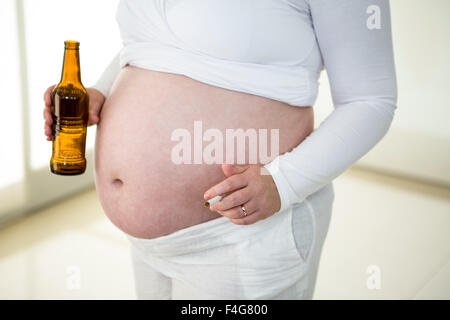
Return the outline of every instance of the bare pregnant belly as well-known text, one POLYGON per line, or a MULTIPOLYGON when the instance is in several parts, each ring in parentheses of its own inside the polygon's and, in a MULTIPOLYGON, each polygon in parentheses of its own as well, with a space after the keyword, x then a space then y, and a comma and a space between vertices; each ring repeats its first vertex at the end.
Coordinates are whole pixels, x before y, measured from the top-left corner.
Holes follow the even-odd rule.
MULTIPOLYGON (((204 207, 203 195, 205 191, 225 178, 222 172, 220 162, 211 164, 211 159, 202 158, 202 150, 206 151, 208 145, 206 133, 221 133, 223 137, 223 163, 232 154, 237 162, 238 143, 236 138, 234 149, 227 148, 227 133, 242 129, 247 133, 251 131, 262 135, 267 129, 267 141, 271 141, 271 133, 278 129, 278 153, 285 153, 300 143, 314 128, 312 107, 293 107, 277 101, 249 94, 224 89, 205 84, 184 76, 127 66, 122 69, 102 109, 98 126, 95 153, 95 180, 100 201, 108 217, 119 229, 133 236, 143 238, 154 238, 221 216, 204 207), (179 137, 190 133, 191 155, 185 147, 180 153, 180 146, 190 146, 179 137)), ((244 145, 245 163, 251 163, 252 146, 249 137, 244 145)), ((278 154, 271 154, 273 145, 269 144, 266 154, 271 158, 278 154)), ((215 161, 221 159, 215 151, 210 153, 215 161)), ((257 163, 266 163, 269 159, 258 158, 257 163)))

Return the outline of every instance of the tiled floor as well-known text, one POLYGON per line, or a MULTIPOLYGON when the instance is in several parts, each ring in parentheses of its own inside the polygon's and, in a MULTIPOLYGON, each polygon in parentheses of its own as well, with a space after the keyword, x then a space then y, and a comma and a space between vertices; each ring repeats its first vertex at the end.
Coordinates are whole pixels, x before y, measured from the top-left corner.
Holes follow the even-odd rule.
MULTIPOLYGON (((322 258, 315 295, 316 299, 428 299, 432 298, 450 299, 450 190, 419 184, 356 169, 352 169, 334 181, 336 197, 332 222, 322 258)), ((127 239, 105 217, 94 190, 89 190, 25 218, 0 230, 0 299, 79 299, 135 299, 127 239)))

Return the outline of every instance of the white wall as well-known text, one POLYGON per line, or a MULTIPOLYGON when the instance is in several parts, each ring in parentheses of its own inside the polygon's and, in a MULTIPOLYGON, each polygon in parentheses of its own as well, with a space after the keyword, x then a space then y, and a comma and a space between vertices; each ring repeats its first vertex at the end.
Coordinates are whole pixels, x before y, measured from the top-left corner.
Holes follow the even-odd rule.
MULTIPOLYGON (((391 16, 399 98, 395 119, 390 130, 386 136, 377 146, 358 162, 358 165, 429 181, 450 185, 450 33, 450 0, 392 0, 391 5, 391 16)), ((331 99, 329 93, 328 78, 323 74, 316 107, 318 124, 331 110, 331 99)))

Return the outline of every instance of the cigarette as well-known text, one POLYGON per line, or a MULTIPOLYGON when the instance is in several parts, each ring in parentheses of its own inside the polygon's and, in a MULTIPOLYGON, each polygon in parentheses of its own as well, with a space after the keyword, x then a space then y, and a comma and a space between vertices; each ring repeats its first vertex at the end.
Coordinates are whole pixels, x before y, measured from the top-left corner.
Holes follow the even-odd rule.
POLYGON ((204 202, 204 206, 207 207, 209 207, 215 203, 221 200, 222 198, 222 196, 217 196, 204 202))

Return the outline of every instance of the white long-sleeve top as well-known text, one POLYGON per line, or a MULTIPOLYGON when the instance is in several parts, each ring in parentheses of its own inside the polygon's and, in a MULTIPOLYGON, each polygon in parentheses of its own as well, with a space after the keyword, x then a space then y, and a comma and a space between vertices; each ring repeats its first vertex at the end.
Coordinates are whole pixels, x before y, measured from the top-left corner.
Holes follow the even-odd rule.
POLYGON ((396 109, 397 93, 391 34, 389 0, 229 0, 225 1, 205 0, 121 0, 116 15, 123 42, 123 47, 94 86, 106 96, 122 66, 128 64, 152 70, 182 74, 203 82, 228 89, 259 95, 300 107, 314 105, 317 95, 320 72, 325 68, 329 78, 334 107, 333 112, 300 144, 290 151, 278 156, 265 166, 271 173, 281 198, 281 211, 305 198, 333 180, 371 149, 388 131, 396 109))

